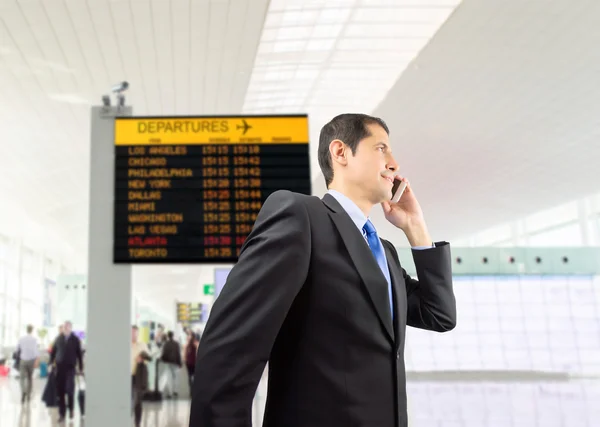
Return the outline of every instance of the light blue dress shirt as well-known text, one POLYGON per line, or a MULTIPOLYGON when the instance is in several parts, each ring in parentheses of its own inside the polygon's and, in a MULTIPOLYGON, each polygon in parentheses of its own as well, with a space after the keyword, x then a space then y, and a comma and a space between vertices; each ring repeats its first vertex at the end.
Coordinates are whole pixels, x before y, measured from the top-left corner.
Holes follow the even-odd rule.
MULTIPOLYGON (((364 227, 368 219, 356 204, 346 196, 339 192, 334 190, 328 190, 329 194, 334 197, 350 217, 362 234, 365 241, 368 244, 367 236, 364 227)), ((393 302, 391 285, 392 286, 387 259, 384 250, 382 256, 383 254, 385 269, 383 272, 383 265, 381 268, 387 282, 390 301, 390 306, 393 318, 393 302)), ((412 249, 419 250, 429 249, 435 246, 422 246, 412 247, 412 249)))
MULTIPOLYGON (((368 219, 360 209, 353 201, 343 194, 335 190, 328 190, 328 193, 335 198, 342 207, 350 217, 357 227, 362 234, 366 242, 366 234, 363 229, 364 226, 368 219)), ((411 249, 417 250, 421 250, 430 249, 436 246, 432 244, 432 246, 415 246, 411 249)))

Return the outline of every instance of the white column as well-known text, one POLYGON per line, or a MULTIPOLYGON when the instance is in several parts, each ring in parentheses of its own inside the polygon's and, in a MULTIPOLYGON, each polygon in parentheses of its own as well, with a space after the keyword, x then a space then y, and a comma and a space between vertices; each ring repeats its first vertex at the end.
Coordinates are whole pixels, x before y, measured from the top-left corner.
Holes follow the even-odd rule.
MULTIPOLYGON (((114 116, 117 112, 115 108, 93 107, 91 113, 91 137, 90 210, 88 267, 88 316, 87 320, 88 332, 85 362, 86 378, 86 427, 127 426, 132 425, 131 412, 131 382, 130 341, 131 333, 130 316, 132 292, 131 285, 131 265, 113 265, 113 244, 114 188, 114 116)), ((131 115, 131 107, 126 107, 121 115, 131 115)))
POLYGON ((521 237, 521 231, 520 229, 518 220, 513 220, 510 225, 511 231, 511 242, 512 246, 517 247, 519 247, 521 242, 520 243, 521 237))
POLYGON ((591 222, 591 227, 593 239, 590 245, 596 246, 600 246, 600 195, 596 194, 590 198, 590 210, 592 213, 593 219, 591 222))
POLYGON ((519 245, 525 247, 529 246, 529 239, 530 235, 526 225, 526 223, 525 219, 521 218, 522 219, 517 220, 517 228, 519 236, 519 245))
POLYGON ((580 227, 581 237, 582 246, 589 246, 591 239, 591 230, 589 226, 589 221, 590 211, 587 199, 580 199, 577 203, 578 215, 580 227))
POLYGON ((17 318, 17 338, 23 336, 23 326, 21 321, 22 315, 23 288, 24 284, 23 277, 23 244, 21 239, 15 240, 16 252, 15 250, 16 256, 15 263, 17 270, 18 285, 17 308, 18 315, 17 318))
MULTIPOLYGON (((7 294, 8 290, 8 279, 9 257, 7 256, 4 258, 0 258, 0 268, 4 269, 4 278, 0 280, 3 280, 4 282, 0 288, 4 290, 4 304, 2 314, 2 322, 3 326, 0 330, 0 343, 7 343, 7 327, 8 307, 9 303, 7 294)), ((5 244, 7 247, 7 253, 9 252, 8 248, 11 243, 9 239, 0 236, 0 245, 5 244)))

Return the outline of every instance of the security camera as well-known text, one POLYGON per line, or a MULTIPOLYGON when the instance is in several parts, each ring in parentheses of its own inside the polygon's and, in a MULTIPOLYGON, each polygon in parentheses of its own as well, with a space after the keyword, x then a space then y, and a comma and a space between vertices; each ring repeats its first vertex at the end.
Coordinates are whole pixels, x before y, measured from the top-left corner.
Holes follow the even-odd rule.
POLYGON ((129 84, 127 81, 123 81, 123 82, 117 84, 112 87, 112 92, 115 93, 121 93, 127 90, 129 86, 129 84))
POLYGON ((107 95, 103 95, 102 98, 102 102, 104 107, 110 107, 111 103, 110 97, 107 95))

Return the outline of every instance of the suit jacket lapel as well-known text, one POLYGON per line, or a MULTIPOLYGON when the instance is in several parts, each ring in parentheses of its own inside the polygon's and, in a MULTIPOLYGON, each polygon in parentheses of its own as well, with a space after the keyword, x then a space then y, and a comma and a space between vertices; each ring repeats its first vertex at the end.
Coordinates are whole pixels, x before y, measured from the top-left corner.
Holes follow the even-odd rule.
POLYGON ((396 262, 391 251, 385 243, 384 244, 385 251, 391 278, 394 297, 394 307, 395 311, 394 322, 396 350, 404 338, 406 323, 406 313, 407 309, 406 292, 406 285, 400 269, 396 262))
POLYGON ((369 294, 378 315, 391 340, 394 341, 394 335, 391 315, 389 308, 389 299, 387 282, 367 243, 353 221, 333 196, 326 194, 322 200, 332 211, 330 215, 340 235, 369 294))

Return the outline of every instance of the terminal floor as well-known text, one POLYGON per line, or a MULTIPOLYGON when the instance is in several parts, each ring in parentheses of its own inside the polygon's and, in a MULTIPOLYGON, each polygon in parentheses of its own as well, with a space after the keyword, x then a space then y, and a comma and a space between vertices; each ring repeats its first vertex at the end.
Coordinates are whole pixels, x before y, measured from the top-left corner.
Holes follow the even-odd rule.
MULTIPOLYGON (((480 373, 471 376, 464 374, 444 376, 438 373, 434 375, 411 375, 408 384, 410 427, 600 427, 600 384, 597 379, 578 380, 538 376, 532 377, 518 373, 512 378, 505 372, 500 375, 486 377, 480 373)), ((12 378, 0 378, 0 427, 58 427, 56 409, 48 410, 40 399, 44 384, 42 380, 35 380, 35 396, 28 407, 23 407, 20 403, 19 381, 12 378)), ((176 401, 171 400, 160 403, 144 403, 143 427, 188 427, 189 417, 189 400, 183 399, 176 401)), ((81 420, 77 408, 75 419, 63 425, 71 427, 83 427, 86 419, 81 420)), ((260 397, 261 389, 255 407, 264 407, 260 397)))
MULTIPOLYGON (((0 427, 84 427, 86 419, 81 417, 75 401, 75 415, 72 421, 68 420, 63 424, 58 424, 58 412, 56 408, 48 409, 41 400, 41 395, 45 384, 45 380, 36 379, 34 385, 34 395, 28 405, 21 405, 19 383, 18 379, 1 377, 0 382, 0 427)), ((144 409, 142 427, 189 427, 189 408, 190 404, 188 399, 162 401, 162 403, 154 403, 144 402, 144 409)), ((130 426, 134 426, 133 419, 130 426)))

